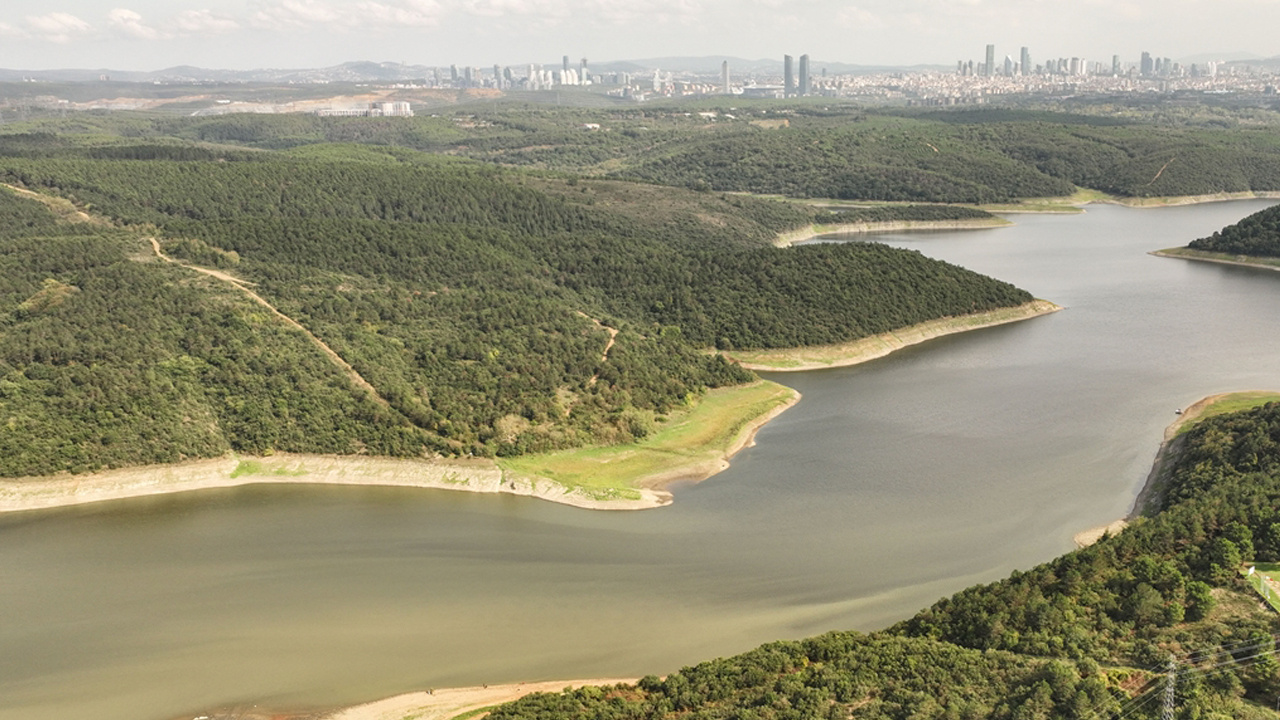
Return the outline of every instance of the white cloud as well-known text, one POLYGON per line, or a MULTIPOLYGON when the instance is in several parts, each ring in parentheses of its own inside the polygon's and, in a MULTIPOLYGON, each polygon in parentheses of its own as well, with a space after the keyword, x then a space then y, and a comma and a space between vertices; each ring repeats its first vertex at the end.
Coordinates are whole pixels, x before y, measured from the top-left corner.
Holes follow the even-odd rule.
POLYGON ((165 36, 161 31, 144 23, 141 15, 134 11, 122 8, 115 8, 108 13, 108 23, 114 29, 130 37, 146 40, 153 40, 160 39, 165 36))
POLYGON ((315 25, 329 25, 340 26, 345 25, 342 14, 327 5, 310 0, 279 0, 271 3, 262 3, 260 9, 251 14, 250 23, 256 27, 270 29, 303 28, 315 25))
POLYGON ((6 23, 0 22, 0 37, 21 38, 27 35, 21 30, 6 23))
POLYGON ((169 22, 176 32, 185 35, 199 35, 214 34, 233 31, 239 28, 240 24, 233 19, 224 16, 216 15, 206 8, 198 10, 188 10, 178 14, 169 22))
POLYGON ((438 24, 442 11, 440 4, 429 0, 410 0, 412 1, 393 4, 377 2, 361 2, 357 7, 358 12, 356 20, 367 25, 430 27, 438 24))
POLYGON ((836 23, 844 27, 860 30, 878 29, 885 27, 885 22, 875 13, 856 6, 850 6, 839 11, 835 17, 836 23))
POLYGON ((74 37, 82 36, 92 31, 92 26, 74 15, 62 12, 55 12, 44 15, 26 17, 26 22, 34 34, 44 40, 57 43, 67 43, 74 37))

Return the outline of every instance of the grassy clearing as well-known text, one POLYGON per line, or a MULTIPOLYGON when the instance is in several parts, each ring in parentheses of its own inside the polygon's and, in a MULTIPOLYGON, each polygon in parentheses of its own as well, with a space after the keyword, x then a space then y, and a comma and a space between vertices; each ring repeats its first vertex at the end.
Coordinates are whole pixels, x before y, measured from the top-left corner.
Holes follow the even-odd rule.
POLYGON ((937 319, 906 328, 845 343, 810 347, 747 351, 735 351, 725 354, 750 369, 768 371, 800 371, 852 365, 882 357, 896 350, 941 336, 1017 321, 1053 312, 1062 308, 1047 301, 1037 300, 1024 305, 964 316, 937 319))
POLYGON ((1176 435, 1180 435, 1188 431, 1199 421, 1220 415, 1247 410, 1275 401, 1280 401, 1280 392, 1268 391, 1246 391, 1215 396, 1194 405, 1185 412, 1176 430, 1176 435))
POLYGON ((1280 613, 1280 598, 1272 587, 1277 581, 1277 575, 1280 575, 1280 564, 1274 563, 1260 563, 1253 565, 1255 572, 1249 573, 1247 567, 1241 569, 1248 582, 1263 599, 1276 611, 1280 613))
POLYGON ((269 463, 259 460, 241 460, 229 476, 233 479, 246 475, 257 476, 299 476, 306 475, 307 471, 301 467, 293 468, 288 467, 283 463, 269 463))
POLYGON ((706 476, 712 474, 726 458, 736 452, 763 418, 794 402, 797 396, 794 390, 772 382, 762 381, 748 385, 709 391, 695 407, 669 420, 660 430, 637 444, 587 448, 501 460, 497 463, 505 471, 519 475, 545 478, 594 495, 619 493, 624 498, 637 487, 686 476, 706 476))

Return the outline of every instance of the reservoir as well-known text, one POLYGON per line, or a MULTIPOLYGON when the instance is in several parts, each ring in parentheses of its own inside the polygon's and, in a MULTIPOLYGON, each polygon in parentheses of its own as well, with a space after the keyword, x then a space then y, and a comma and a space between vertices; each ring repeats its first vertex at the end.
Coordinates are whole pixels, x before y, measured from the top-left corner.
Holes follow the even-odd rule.
POLYGON ((911 615, 945 595, 1042 562, 1071 549, 1073 533, 1124 516, 1145 480, 1165 427, 1179 409, 1210 393, 1280 387, 1280 272, 1152 257, 1148 251, 1185 244, 1271 204, 1249 201, 1146 210, 1094 205, 1083 215, 1020 215, 1010 228, 875 237, 1011 282, 1066 309, 1021 323, 945 337, 858 367, 769 376, 804 393, 802 402, 765 427, 728 470, 696 486, 676 486, 674 506, 639 513, 592 512, 525 498, 387 488, 258 486, 0 516, 0 719, 168 720, 231 706, 298 709, 353 703, 417 689, 523 681, 664 674, 698 661, 834 629, 875 630, 911 615))

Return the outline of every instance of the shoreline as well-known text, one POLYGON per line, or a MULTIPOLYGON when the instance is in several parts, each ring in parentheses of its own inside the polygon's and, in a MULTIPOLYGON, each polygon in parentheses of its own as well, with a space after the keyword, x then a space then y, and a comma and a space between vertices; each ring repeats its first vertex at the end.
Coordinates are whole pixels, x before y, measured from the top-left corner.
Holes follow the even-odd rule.
POLYGON ((219 458, 125 468, 74 475, 68 474, 0 480, 0 513, 48 509, 107 501, 258 484, 348 485, 434 489, 527 496, 591 510, 634 510, 661 507, 672 503, 670 492, 639 487, 637 499, 600 499, 543 478, 511 477, 491 460, 437 461, 381 457, 292 454, 282 453, 263 457, 229 455, 219 458))
POLYGON ((670 497, 667 487, 675 483, 698 483, 728 468, 733 457, 743 449, 752 445, 760 428, 799 402, 801 393, 784 385, 761 379, 745 385, 710 390, 700 405, 671 419, 661 430, 632 445, 578 448, 546 454, 507 459, 501 463, 508 477, 548 479, 572 487, 586 486, 585 493, 624 493, 647 492, 670 497))
POLYGON ((674 501, 666 486, 675 482, 699 482, 728 468, 730 459, 744 448, 752 446, 757 433, 764 425, 799 402, 800 394, 790 389, 791 395, 784 402, 742 423, 732 440, 716 458, 702 458, 633 479, 626 497, 611 497, 584 487, 567 485, 545 477, 506 469, 490 459, 454 460, 428 460, 374 456, 277 453, 269 456, 226 455, 218 458, 112 469, 89 473, 0 479, 0 514, 49 509, 109 501, 262 484, 337 485, 431 489, 530 497, 588 510, 634 511, 665 507, 674 501))
POLYGON ((729 468, 731 459, 743 449, 755 446, 755 437, 765 425, 800 402, 802 395, 790 387, 791 395, 787 400, 765 413, 745 423, 725 450, 723 456, 717 460, 700 462, 655 473, 638 478, 634 483, 638 488, 664 492, 666 487, 677 482, 696 484, 729 468))
POLYGON ((1139 198, 1135 197, 1125 198, 1118 197, 1093 200, 1089 202, 1120 205, 1140 209, 1183 206, 1190 205, 1241 200, 1262 199, 1280 199, 1280 191, 1244 191, 1232 193, 1216 193, 1182 196, 1160 196, 1139 198))
POLYGON ((948 335, 1021 321, 1060 311, 1062 307, 1048 301, 1038 299, 1022 305, 969 315, 937 319, 889 332, 839 344, 761 351, 738 351, 722 353, 728 358, 740 363, 742 367, 755 371, 778 372, 798 372, 856 365, 886 356, 897 350, 948 335))
POLYGON ((1152 251, 1147 254, 1159 257, 1229 265, 1255 268, 1276 271, 1280 271, 1280 259, 1274 258, 1262 258, 1255 256, 1242 255, 1232 256, 1238 259, 1229 259, 1222 253, 1210 253, 1183 247, 1152 251), (1218 257, 1214 255, 1222 255, 1225 257, 1218 257))
POLYGON ((816 224, 779 234, 772 243, 776 247, 784 248, 825 235, 840 234, 870 234, 909 231, 973 230, 1006 227, 1014 224, 1002 218, 996 217, 990 219, 980 218, 963 220, 915 221, 905 220, 901 221, 865 222, 830 225, 820 225, 816 224))
POLYGON ((1173 461, 1181 450, 1182 428, 1201 417, 1212 406, 1222 399, 1238 393, 1220 393, 1205 397, 1191 404, 1171 423, 1164 430, 1162 441, 1153 461, 1152 468, 1126 516, 1117 520, 1076 533, 1072 538, 1078 548, 1084 548, 1098 541, 1105 534, 1114 535, 1126 528, 1128 524, 1142 516, 1153 502, 1167 479, 1173 461))
MULTIPOLYGON (((598 686, 631 685, 638 682, 638 678, 622 679, 598 679, 520 683, 475 687, 440 689, 407 693, 319 714, 316 720, 402 720, 409 717, 415 720, 446 720, 476 714, 495 705, 507 703, 537 692, 556 693, 569 688, 575 689, 585 686, 598 686)), ((223 720, 215 715, 210 720, 223 720)))

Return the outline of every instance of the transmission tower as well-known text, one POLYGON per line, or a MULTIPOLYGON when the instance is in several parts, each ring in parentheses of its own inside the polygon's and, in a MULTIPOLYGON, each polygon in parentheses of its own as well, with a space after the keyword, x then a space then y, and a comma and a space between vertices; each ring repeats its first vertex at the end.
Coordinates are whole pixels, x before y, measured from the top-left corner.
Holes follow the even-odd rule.
POLYGON ((1177 665, 1173 656, 1170 656, 1167 669, 1167 676, 1163 700, 1163 705, 1161 715, 1161 720, 1175 720, 1175 690, 1177 671, 1177 665))

